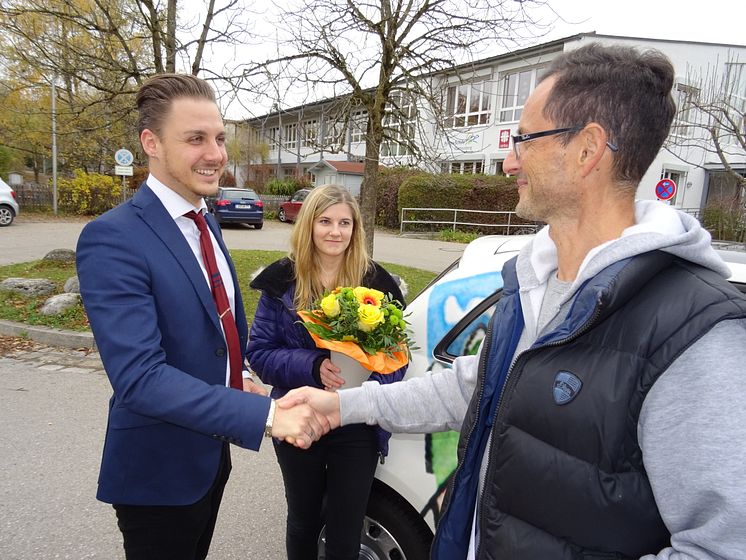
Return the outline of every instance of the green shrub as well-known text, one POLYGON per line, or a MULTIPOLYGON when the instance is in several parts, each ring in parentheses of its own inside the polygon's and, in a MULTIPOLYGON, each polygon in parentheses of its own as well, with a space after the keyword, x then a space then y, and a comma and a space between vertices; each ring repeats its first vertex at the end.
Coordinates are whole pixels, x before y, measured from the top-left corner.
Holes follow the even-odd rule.
POLYGON ((467 233, 462 231, 449 229, 443 229, 438 232, 438 239, 441 241, 463 243, 468 243, 479 237, 479 233, 467 233))
POLYGON ((708 203, 703 211, 701 220, 703 225, 711 234, 713 239, 724 241, 746 242, 746 221, 744 218, 744 210, 740 204, 724 200, 717 200, 708 203))
POLYGON ((121 200, 121 181, 111 176, 94 173, 87 173, 81 170, 75 170, 73 179, 60 179, 58 183, 59 209, 63 212, 80 215, 98 215, 116 206, 121 200))
POLYGON ((291 177, 282 180, 275 178, 270 179, 266 184, 263 190, 263 192, 267 194, 287 196, 292 196, 297 191, 304 188, 311 188, 313 186, 308 178, 304 177, 299 178, 291 177))
POLYGON ((424 173, 420 170, 404 167, 396 167, 394 168, 382 168, 380 172, 377 191, 376 204, 376 225, 382 226, 395 229, 399 228, 400 222, 400 212, 398 202, 399 189, 402 183, 407 179, 424 173))

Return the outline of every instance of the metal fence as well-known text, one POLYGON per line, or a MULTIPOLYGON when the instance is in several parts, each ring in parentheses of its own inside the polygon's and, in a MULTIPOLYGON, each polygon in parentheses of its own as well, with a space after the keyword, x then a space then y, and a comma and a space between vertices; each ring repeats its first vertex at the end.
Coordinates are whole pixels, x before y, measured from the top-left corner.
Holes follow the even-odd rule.
POLYGON ((535 233, 541 224, 525 221, 517 217, 514 211, 495 211, 441 208, 401 208, 400 233, 404 233, 406 226, 412 224, 426 225, 447 226, 456 232, 457 226, 480 229, 498 228, 490 232, 499 234, 512 235, 530 233, 535 233))
MULTIPOLYGON (((51 185, 31 182, 27 182, 21 185, 14 186, 17 200, 22 209, 28 210, 51 211, 53 207, 53 190, 51 185)), ((276 195, 260 194, 259 196, 264 205, 265 212, 277 212, 281 203, 286 202, 290 197, 282 195, 276 195)), ((136 190, 128 188, 123 190, 123 196, 111 196, 109 201, 103 201, 104 205, 109 207, 113 207, 133 196, 136 190)), ((61 202, 58 196, 58 203, 61 202)))
POLYGON ((277 213, 279 209, 280 204, 289 200, 290 198, 289 196, 281 195, 259 194, 259 198, 263 203, 264 211, 277 213))
MULTIPOLYGON (((16 198, 22 210, 52 211, 53 207, 53 189, 52 185, 42 184, 31 182, 26 182, 21 185, 15 186, 16 198)), ((119 195, 98 192, 91 196, 96 201, 92 208, 97 208, 103 211, 107 209, 112 208, 132 197, 136 191, 126 187, 119 195)), ((74 204, 67 200, 63 193, 58 193, 58 206, 61 210, 75 213, 74 204)))

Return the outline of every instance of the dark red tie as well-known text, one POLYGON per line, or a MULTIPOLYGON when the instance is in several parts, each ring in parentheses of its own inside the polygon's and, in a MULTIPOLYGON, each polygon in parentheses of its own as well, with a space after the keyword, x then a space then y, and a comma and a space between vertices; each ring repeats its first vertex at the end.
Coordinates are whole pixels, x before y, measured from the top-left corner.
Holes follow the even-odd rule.
POLYGON ((218 267, 208 227, 205 219, 202 214, 191 211, 183 216, 194 220, 200 233, 200 247, 204 262, 210 281, 211 291, 224 331, 228 349, 230 364, 230 386, 239 390, 243 390, 242 371, 242 359, 239 338, 235 320, 232 314, 228 297, 218 267))

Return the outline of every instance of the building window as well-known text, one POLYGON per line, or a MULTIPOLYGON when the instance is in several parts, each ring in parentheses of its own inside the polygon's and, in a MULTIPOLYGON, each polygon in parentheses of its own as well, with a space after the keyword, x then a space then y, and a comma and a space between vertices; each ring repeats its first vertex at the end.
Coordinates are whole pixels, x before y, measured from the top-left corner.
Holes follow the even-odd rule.
POLYGON ((411 96, 403 94, 395 94, 392 98, 384 119, 384 141, 381 146, 381 156, 396 157, 410 155, 412 151, 412 143, 414 139, 416 110, 416 104, 411 96))
POLYGON ((481 161, 461 161, 445 162, 441 163, 441 172, 453 174, 480 174, 484 172, 484 163, 481 161))
POLYGON ((672 128, 672 134, 684 137, 690 137, 695 127, 693 120, 695 109, 695 102, 699 93, 698 88, 681 83, 677 83, 673 92, 677 109, 675 119, 672 128))
POLYGON ((277 148, 279 140, 279 127, 272 127, 267 130, 267 138, 268 142, 273 148, 277 148))
POLYGON ((293 124, 284 125, 283 132, 283 145, 286 150, 292 150, 296 149, 297 145, 297 134, 298 130, 297 123, 291 123, 293 124))
POLYGON ((303 148, 314 148, 317 146, 318 134, 318 121, 314 119, 315 120, 307 120, 302 123, 302 128, 301 135, 303 148))
MULTIPOLYGON (((726 63, 726 90, 730 106, 733 112, 733 120, 739 126, 741 135, 746 134, 746 63, 726 63)), ((738 143, 734 129, 728 136, 728 143, 734 144, 738 143)))
POLYGON ((499 122, 512 122, 520 119, 524 105, 529 95, 546 69, 546 67, 523 70, 506 75, 502 80, 501 87, 501 109, 499 115, 499 122))
POLYGON ((366 134, 368 115, 367 111, 357 111, 352 114, 350 122, 351 132, 351 142, 354 143, 364 142, 366 138, 366 134))
POLYGON ((286 167, 284 168, 283 169, 283 174, 285 178, 290 178, 295 177, 296 173, 296 171, 294 167, 286 167))
POLYGON ((453 128, 489 124, 491 112, 491 82, 474 83, 450 86, 446 92, 446 109, 444 126, 453 128))
POLYGON ((329 119, 331 120, 326 121, 324 128, 323 140, 323 144, 331 149, 331 151, 336 151, 342 146, 345 139, 345 135, 344 133, 345 129, 344 125, 341 121, 329 119))

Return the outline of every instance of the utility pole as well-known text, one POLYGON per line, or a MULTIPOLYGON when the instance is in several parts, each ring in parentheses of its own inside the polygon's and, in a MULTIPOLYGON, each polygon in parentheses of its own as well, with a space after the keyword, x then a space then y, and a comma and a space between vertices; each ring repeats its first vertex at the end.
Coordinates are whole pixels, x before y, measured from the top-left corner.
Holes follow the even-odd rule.
POLYGON ((57 165, 57 147, 56 124, 56 88, 55 84, 56 80, 56 76, 53 76, 51 86, 51 100, 52 122, 52 172, 53 194, 53 212, 55 216, 58 214, 57 165))

